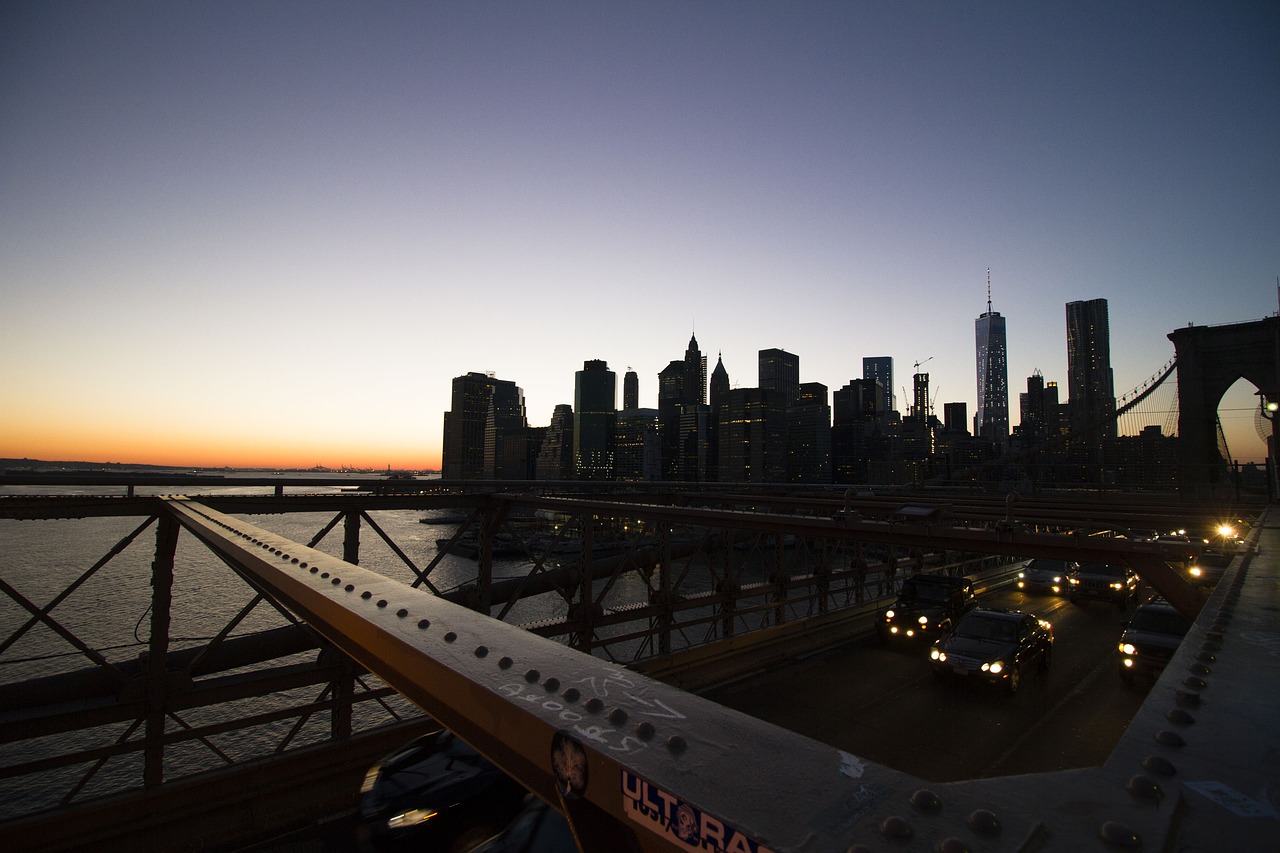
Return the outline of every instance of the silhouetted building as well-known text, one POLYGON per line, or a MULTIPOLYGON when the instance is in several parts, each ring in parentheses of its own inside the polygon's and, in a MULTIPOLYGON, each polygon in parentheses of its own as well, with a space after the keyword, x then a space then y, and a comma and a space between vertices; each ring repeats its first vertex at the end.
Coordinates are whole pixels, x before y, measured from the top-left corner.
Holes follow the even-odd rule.
POLYGON ((717 481, 719 477, 719 425, 722 410, 730 385, 728 374, 719 355, 717 364, 710 377, 707 452, 706 477, 708 481, 717 481))
POLYGON ((902 459, 912 464, 910 471, 912 480, 917 481, 923 478, 927 467, 926 463, 931 459, 936 449, 935 434, 935 423, 931 413, 931 407, 929 397, 929 374, 917 372, 913 376, 913 403, 908 416, 902 420, 900 436, 901 440, 900 447, 902 459))
POLYGON ((707 401, 707 368, 706 357, 701 354, 695 335, 691 337, 685 356, 684 364, 681 402, 688 405, 705 405, 707 401))
POLYGON ((554 410, 537 458, 537 472, 536 479, 553 481, 572 480, 575 474, 573 433, 574 429, 573 409, 569 404, 557 404, 554 410))
POLYGON ((856 379, 832 393, 832 474, 834 483, 867 483, 871 446, 878 422, 878 405, 883 399, 878 381, 866 379, 856 379))
POLYGON ((638 376, 635 370, 630 369, 624 374, 623 395, 623 411, 633 410, 639 408, 639 397, 638 376))
POLYGON ((492 383, 484 435, 484 479, 518 480, 527 478, 529 470, 528 436, 523 393, 513 382, 493 379, 492 383))
POLYGON ((1178 458, 1176 437, 1164 436, 1160 425, 1148 425, 1136 436, 1115 437, 1104 440, 1101 450, 1102 463, 1105 479, 1110 483, 1131 488, 1157 489, 1163 491, 1176 489, 1178 484, 1178 458))
POLYGON ((745 482, 776 483, 785 482, 787 449, 786 434, 786 400, 782 393, 757 388, 738 388, 727 392, 719 424, 719 482, 745 482))
POLYGON ((989 272, 987 310, 975 321, 977 374, 977 407, 974 424, 974 436, 986 439, 998 446, 1004 445, 1009 435, 1009 394, 1007 374, 1007 345, 1005 319, 991 308, 989 272))
POLYGON ((659 410, 651 408, 632 408, 619 413, 617 420, 615 452, 615 479, 623 481, 656 481, 662 478, 659 410))
POLYGON ((797 385, 797 396, 787 408, 787 480, 792 483, 828 484, 832 482, 832 427, 827 385, 819 383, 805 383, 797 385))
POLYGON ((759 387, 766 390, 782 392, 788 401, 795 400, 799 393, 799 356, 780 349, 763 349, 758 352, 758 365, 759 387))
POLYGON ((863 379, 876 381, 880 387, 879 393, 880 397, 875 407, 882 417, 887 417, 888 413, 896 409, 893 381, 893 358, 888 356, 863 357, 863 379))
POLYGON ((1069 408, 1072 439, 1075 444, 1083 443, 1092 448, 1098 447, 1103 439, 1115 437, 1117 433, 1115 414, 1116 406, 1110 358, 1108 304, 1104 298, 1066 303, 1069 408))
POLYGON ((608 480, 613 478, 615 444, 616 412, 616 375, 603 360, 589 360, 584 362, 584 369, 576 372, 574 414, 574 446, 575 478, 582 480, 608 480))
POLYGON ((968 425, 967 402, 949 402, 944 404, 943 431, 950 435, 969 435, 968 425))
POLYGON ((490 375, 473 371, 452 380, 451 410, 444 412, 444 431, 442 447, 442 479, 482 479, 485 475, 485 434, 495 379, 490 375))
POLYGON ((1037 369, 1027 380, 1027 391, 1019 395, 1019 406, 1020 422, 1017 429, 1022 442, 1027 446, 1037 446, 1045 443, 1048 437, 1048 420, 1046 408, 1045 381, 1042 374, 1037 369))

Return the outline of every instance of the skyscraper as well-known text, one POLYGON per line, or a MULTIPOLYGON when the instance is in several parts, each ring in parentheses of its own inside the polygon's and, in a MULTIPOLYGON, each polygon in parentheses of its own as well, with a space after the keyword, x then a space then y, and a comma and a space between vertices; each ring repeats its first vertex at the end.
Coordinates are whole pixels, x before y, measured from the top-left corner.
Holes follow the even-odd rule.
POLYGON ((1116 437, 1115 402, 1112 368, 1110 363, 1108 302, 1102 298, 1066 303, 1069 408, 1071 429, 1074 441, 1083 440, 1094 445, 1100 445, 1102 439, 1116 437))
POLYGON ((444 413, 444 429, 442 453, 442 479, 482 479, 485 475, 485 432, 495 380, 489 374, 470 372, 463 376, 455 377, 452 382, 451 409, 444 413))
POLYGON ((638 379, 637 372, 629 368, 624 375, 623 396, 623 410, 627 411, 639 408, 638 379))
POLYGON ((701 354, 695 336, 691 336, 686 352, 684 361, 681 402, 688 405, 707 404, 707 358, 701 354))
POLYGON ((610 480, 613 476, 616 418, 616 375, 603 360, 589 360, 584 362, 584 369, 575 373, 574 433, 573 437, 575 478, 583 480, 610 480))
POLYGON ((537 480, 572 480, 574 475, 574 451, 573 432, 574 422, 572 408, 567 404, 556 404, 554 411, 537 459, 537 480))
POLYGON ((523 392, 514 382, 494 379, 485 423, 484 442, 484 479, 511 480, 525 479, 528 475, 528 426, 525 414, 523 392))
POLYGON ((783 393, 787 401, 793 401, 799 396, 799 356, 780 349, 772 348, 760 350, 758 354, 759 388, 783 393))
POLYGON ((988 269, 988 294, 987 311, 976 319, 977 405, 974 421, 974 434, 998 445, 1006 444, 1009 434, 1009 398, 1007 374, 1007 351, 1005 319, 997 312, 992 311, 990 293, 990 273, 988 269))
POLYGON ((879 399, 876 404, 877 412, 881 417, 896 409, 893 388, 893 360, 891 356, 863 357, 863 379, 878 382, 881 387, 879 399))

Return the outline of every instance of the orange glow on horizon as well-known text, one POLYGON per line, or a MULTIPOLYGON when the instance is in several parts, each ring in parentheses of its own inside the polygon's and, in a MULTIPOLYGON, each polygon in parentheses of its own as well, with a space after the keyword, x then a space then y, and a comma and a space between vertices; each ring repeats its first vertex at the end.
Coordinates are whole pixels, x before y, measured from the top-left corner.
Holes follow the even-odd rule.
POLYGON ((24 432, 8 429, 0 430, 0 456, 55 462, 99 462, 198 468, 269 469, 306 469, 319 466, 335 470, 345 468, 372 470, 439 470, 441 465, 439 448, 364 444, 354 446, 315 439, 298 441, 276 438, 245 440, 233 436, 205 435, 166 435, 123 429, 94 429, 90 435, 77 428, 55 427, 38 431, 29 429, 24 432))

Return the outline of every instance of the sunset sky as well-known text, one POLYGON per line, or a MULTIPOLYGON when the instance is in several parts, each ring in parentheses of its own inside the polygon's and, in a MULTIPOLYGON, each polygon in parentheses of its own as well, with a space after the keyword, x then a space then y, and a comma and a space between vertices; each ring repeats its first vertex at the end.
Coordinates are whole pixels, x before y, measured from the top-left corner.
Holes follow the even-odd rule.
MULTIPOLYGON (((556 403, 572 403, 574 374, 590 358, 640 375, 641 405, 656 406, 657 374, 696 336, 712 368, 721 354, 733 385, 755 386, 757 351, 775 346, 800 355, 801 380, 838 388, 860 375, 863 356, 892 355, 900 399, 918 360, 930 374, 937 402, 976 402, 974 321, 986 308, 989 267, 993 308, 1007 319, 1012 414, 1033 370, 1067 389, 1065 302, 1107 298, 1116 392, 1132 390, 1174 356, 1168 333, 1181 326, 1244 322, 1277 313, 1280 234, 1280 4, 1272 2, 365 2, 7 2, 0 16, 0 457, 218 466, 437 468, 453 376, 486 371, 523 387, 531 425, 546 425, 556 403)), ((1219 408, 1234 457, 1261 460, 1253 387, 1241 382, 1219 408)))

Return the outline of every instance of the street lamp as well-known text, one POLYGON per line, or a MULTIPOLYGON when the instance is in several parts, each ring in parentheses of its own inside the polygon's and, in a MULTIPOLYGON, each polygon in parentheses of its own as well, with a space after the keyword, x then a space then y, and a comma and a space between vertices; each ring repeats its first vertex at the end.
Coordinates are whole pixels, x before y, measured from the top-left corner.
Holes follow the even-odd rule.
POLYGON ((1277 411, 1280 410, 1280 403, 1270 398, 1268 394, 1260 390, 1257 393, 1260 398, 1260 413, 1262 417, 1271 422, 1271 433, 1266 436, 1267 450, 1266 466, 1268 475, 1268 496, 1270 501, 1274 501, 1280 490, 1280 482, 1276 481, 1280 471, 1276 463, 1276 421, 1277 411))

